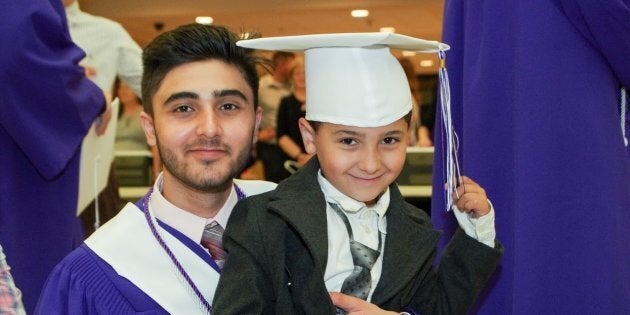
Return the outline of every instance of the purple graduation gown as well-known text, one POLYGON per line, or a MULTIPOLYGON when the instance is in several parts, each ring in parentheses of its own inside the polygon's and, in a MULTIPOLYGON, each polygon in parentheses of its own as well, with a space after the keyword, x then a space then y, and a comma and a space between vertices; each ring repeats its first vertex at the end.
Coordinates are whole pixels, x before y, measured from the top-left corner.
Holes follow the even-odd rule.
POLYGON ((0 164, 2 168, 0 184, 0 242, 3 246, 17 286, 23 291, 23 300, 27 312, 32 312, 46 278, 56 264, 73 249, 77 225, 76 216, 80 145, 93 121, 103 109, 104 97, 101 91, 85 77, 83 68, 76 65, 85 54, 70 41, 64 11, 60 0, 30 0, 26 1, 4 1, 0 13, 0 73, 0 164))
MULTIPOLYGON (((121 276, 105 261, 101 258, 84 243, 63 260, 52 272, 40 297, 35 314, 83 314, 169 314, 166 310, 133 283, 121 276)), ((215 270, 219 270, 218 266, 201 246, 170 226, 158 220, 159 225, 215 270)), ((141 199, 135 206, 141 207, 143 202, 141 199)), ((172 285, 167 282, 163 285, 172 285)))
MULTIPOLYGON (((630 2, 626 0, 597 1, 593 0, 471 1, 446 0, 443 42, 450 44, 453 49, 447 53, 447 66, 451 81, 453 119, 461 141, 461 154, 464 172, 484 187, 495 206, 497 234, 506 248, 499 271, 479 299, 475 314, 626 314, 630 309, 630 242, 626 239, 630 228, 630 160, 622 140, 619 114, 620 86, 630 87, 630 2)), ((456 223, 452 214, 444 211, 442 137, 437 131, 432 215, 436 227, 450 231, 456 223)))

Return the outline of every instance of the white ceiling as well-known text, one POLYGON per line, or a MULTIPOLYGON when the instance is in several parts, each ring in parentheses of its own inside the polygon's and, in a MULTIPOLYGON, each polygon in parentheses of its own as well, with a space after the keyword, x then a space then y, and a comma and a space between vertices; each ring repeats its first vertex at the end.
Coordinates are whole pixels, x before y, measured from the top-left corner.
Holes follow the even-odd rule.
MULTIPOLYGON (((172 29, 180 25, 194 22, 195 17, 201 15, 212 16, 215 24, 226 25, 234 31, 257 31, 266 37, 275 36, 323 33, 354 32, 376 32, 382 27, 394 27, 397 33, 432 40, 441 39, 443 0, 262 0, 258 1, 236 0, 79 0, 82 10, 92 14, 107 17, 121 23, 138 43, 143 47, 160 32, 154 27, 157 22, 164 25, 162 31, 172 29), (351 9, 367 9, 371 12, 369 18, 357 19, 350 17, 351 9)), ((418 72, 435 72, 435 67, 423 68, 418 66, 419 59, 434 59, 433 56, 422 55, 414 57, 418 72)))

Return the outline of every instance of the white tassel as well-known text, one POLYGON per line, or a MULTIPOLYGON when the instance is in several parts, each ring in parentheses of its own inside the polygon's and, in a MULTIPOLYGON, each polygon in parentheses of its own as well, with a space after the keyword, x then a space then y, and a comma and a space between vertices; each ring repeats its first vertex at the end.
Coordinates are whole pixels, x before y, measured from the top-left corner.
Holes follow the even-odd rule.
POLYGON ((446 187, 445 192, 446 210, 449 211, 452 209, 454 202, 454 195, 459 198, 456 189, 457 183, 457 179, 461 178, 461 171, 458 159, 459 139, 454 129, 451 115, 450 88, 448 74, 445 65, 445 51, 441 46, 438 55, 440 62, 439 75, 440 87, 441 111, 443 123, 443 152, 445 165, 444 169, 446 176, 446 187))

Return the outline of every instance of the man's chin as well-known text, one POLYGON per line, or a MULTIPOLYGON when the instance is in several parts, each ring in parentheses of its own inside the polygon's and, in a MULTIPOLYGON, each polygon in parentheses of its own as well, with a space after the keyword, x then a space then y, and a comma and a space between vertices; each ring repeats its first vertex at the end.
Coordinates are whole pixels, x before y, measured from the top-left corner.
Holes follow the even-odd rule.
POLYGON ((226 177, 224 178, 204 178, 197 180, 190 182, 187 184, 191 186, 195 189, 204 192, 221 192, 229 189, 232 184, 232 177, 226 177))

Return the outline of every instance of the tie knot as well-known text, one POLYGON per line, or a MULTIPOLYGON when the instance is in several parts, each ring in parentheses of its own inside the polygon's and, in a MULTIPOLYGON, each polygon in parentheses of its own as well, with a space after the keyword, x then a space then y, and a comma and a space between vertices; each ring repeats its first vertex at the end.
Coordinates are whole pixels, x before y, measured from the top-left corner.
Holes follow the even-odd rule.
POLYGON ((211 255, 216 262, 221 266, 226 256, 226 254, 222 246, 222 235, 224 230, 218 222, 214 221, 206 225, 202 236, 201 245, 208 249, 211 255))
POLYGON ((222 234, 224 230, 221 226, 217 221, 212 221, 212 222, 206 225, 204 229, 204 233, 211 231, 213 232, 217 232, 222 234))

